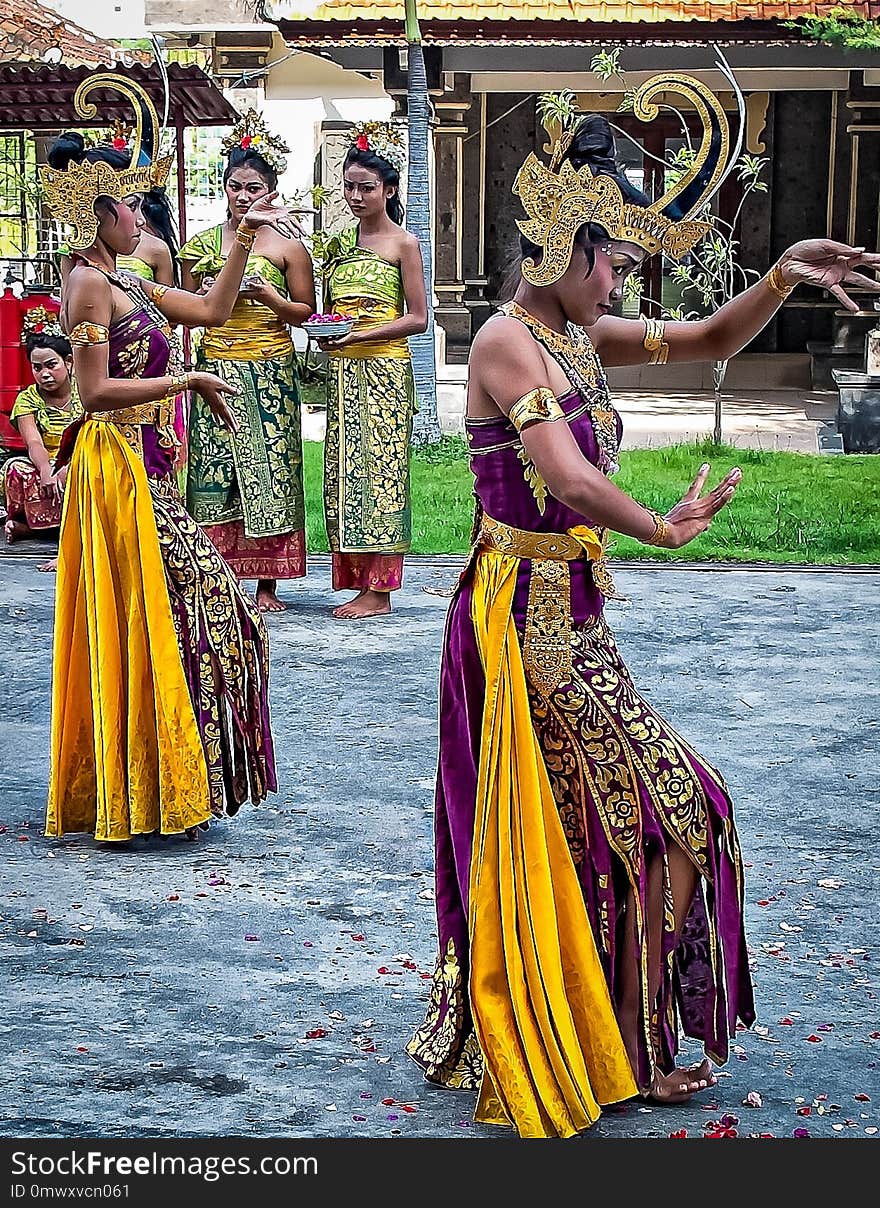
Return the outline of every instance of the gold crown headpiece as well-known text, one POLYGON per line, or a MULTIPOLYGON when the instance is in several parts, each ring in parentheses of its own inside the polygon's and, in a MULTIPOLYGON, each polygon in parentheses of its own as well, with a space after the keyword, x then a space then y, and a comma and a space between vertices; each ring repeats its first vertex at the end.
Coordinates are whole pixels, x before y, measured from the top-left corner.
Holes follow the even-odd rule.
POLYGON ((406 164, 406 147, 402 130, 391 123, 378 121, 356 122, 354 127, 355 137, 353 145, 357 150, 369 152, 387 161, 400 174, 404 171, 406 164))
POLYGON ((222 141, 222 151, 226 156, 236 149, 253 150, 278 174, 283 173, 287 165, 286 156, 290 149, 280 138, 269 131, 263 118, 257 111, 251 109, 246 112, 228 135, 222 141))
POLYGON ((516 223, 524 236, 544 250, 539 263, 526 257, 521 270, 526 280, 537 286, 547 286, 560 279, 568 268, 577 231, 587 221, 603 227, 610 239, 634 243, 651 255, 661 251, 674 260, 682 259, 712 228, 711 223, 698 218, 731 169, 739 153, 742 134, 742 97, 726 64, 717 64, 733 84, 740 103, 740 136, 732 153, 728 119, 718 98, 698 79, 678 73, 660 74, 645 82, 634 95, 633 112, 641 121, 653 121, 660 111, 655 98, 669 90, 685 97, 697 112, 702 125, 702 140, 691 165, 660 199, 645 207, 627 201, 614 178, 605 174, 593 175, 589 164, 578 169, 565 157, 575 130, 566 131, 555 145, 549 168, 532 152, 518 172, 512 191, 519 196, 528 217, 516 223))
POLYGON ((57 337, 64 337, 64 333, 59 320, 57 313, 49 311, 42 305, 26 310, 23 319, 23 327, 21 337, 21 344, 26 343, 27 339, 34 335, 41 335, 57 337))
MULTIPOLYGON (((84 98, 97 88, 108 88, 123 95, 131 102, 135 115, 134 139, 130 154, 130 167, 118 170, 105 161, 72 163, 64 170, 45 166, 39 169, 46 203, 55 218, 73 228, 66 242, 72 250, 81 250, 90 246, 97 237, 98 223, 94 208, 97 198, 107 197, 119 202, 129 196, 147 192, 166 183, 172 164, 172 156, 157 157, 159 148, 159 121, 151 98, 139 84, 114 73, 104 73, 84 79, 75 92, 74 102, 77 113, 88 121, 97 115, 96 106, 84 98)), ((111 145, 118 150, 128 148, 117 148, 115 142, 125 137, 118 125, 111 145)))

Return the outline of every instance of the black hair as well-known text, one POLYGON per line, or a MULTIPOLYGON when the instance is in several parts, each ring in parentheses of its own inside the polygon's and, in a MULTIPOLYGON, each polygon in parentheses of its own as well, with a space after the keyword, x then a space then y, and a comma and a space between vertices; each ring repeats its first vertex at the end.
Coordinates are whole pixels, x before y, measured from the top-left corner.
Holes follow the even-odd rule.
MULTIPOLYGON (((47 159, 50 166, 58 170, 66 170, 71 163, 95 162, 105 162, 118 172, 130 167, 130 155, 109 145, 102 145, 86 148, 83 136, 77 131, 67 131, 58 138, 49 150, 47 159)), ((115 218, 117 214, 116 203, 106 195, 95 199, 102 202, 115 218)))
POLYGON ((227 166, 223 175, 223 182, 224 188, 233 171, 237 168, 249 168, 259 173, 264 179, 271 193, 277 189, 278 177, 277 171, 256 151, 251 148, 234 147, 229 153, 227 159, 227 166))
POLYGON ((164 187, 158 187, 151 190, 144 195, 141 207, 141 212, 147 224, 168 247, 171 257, 175 285, 180 284, 179 265, 177 260, 178 240, 172 213, 164 187))
MULTIPOLYGON (((614 136, 607 119, 598 114, 587 114, 578 121, 564 157, 578 170, 588 165, 594 176, 600 174, 610 176, 618 186, 626 202, 643 207, 650 205, 650 199, 631 183, 617 162, 614 136)), ((539 263, 544 250, 521 234, 519 241, 519 253, 506 276, 500 293, 503 299, 512 298, 519 283, 521 263, 528 257, 539 263)), ((588 265, 587 277, 591 276, 595 263, 595 247, 609 239, 609 233, 598 223, 584 223, 576 230, 574 244, 584 251, 588 265)))
POLYGON ((400 175, 398 170, 386 159, 369 150, 364 151, 353 145, 348 152, 343 167, 343 172, 351 166, 356 165, 375 172, 380 178, 383 184, 395 188, 394 194, 386 199, 386 212, 395 223, 402 226, 405 212, 400 197, 400 175))
POLYGON ((54 351, 57 355, 66 360, 72 356, 72 347, 66 336, 47 333, 32 333, 26 337, 25 348, 29 361, 33 351, 48 349, 54 351))

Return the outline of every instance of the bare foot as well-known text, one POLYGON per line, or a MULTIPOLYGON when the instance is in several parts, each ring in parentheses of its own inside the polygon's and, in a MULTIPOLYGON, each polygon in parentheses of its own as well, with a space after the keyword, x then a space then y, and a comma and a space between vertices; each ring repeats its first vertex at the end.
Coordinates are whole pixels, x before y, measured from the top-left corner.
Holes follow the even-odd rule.
POLYGON ((677 1068, 669 1074, 663 1074, 658 1071, 654 1074, 650 1090, 644 1097, 646 1101, 659 1105, 673 1105, 687 1103, 693 1095, 716 1084, 717 1079, 712 1072, 711 1064, 707 1058, 697 1065, 677 1068))
POLYGON ((276 612, 285 611, 287 607, 278 597, 276 593, 277 580, 258 580, 256 595, 256 602, 260 612, 276 612))
POLYGON ((7 519, 4 525, 4 531, 6 542, 10 544, 19 539, 25 538, 32 533, 27 523, 16 521, 12 519, 7 519))
POLYGON ((37 569, 41 572, 52 572, 57 571, 58 562, 58 558, 56 557, 46 562, 39 564, 37 569))
POLYGON ((352 600, 345 604, 333 610, 333 615, 338 618, 349 619, 363 619, 368 617, 386 615, 391 613, 390 593, 365 590, 352 600))

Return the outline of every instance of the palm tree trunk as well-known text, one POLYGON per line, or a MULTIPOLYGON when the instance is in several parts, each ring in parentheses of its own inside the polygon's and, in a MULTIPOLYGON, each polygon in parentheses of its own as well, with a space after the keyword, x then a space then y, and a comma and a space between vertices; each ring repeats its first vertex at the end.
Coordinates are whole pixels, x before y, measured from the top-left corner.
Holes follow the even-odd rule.
POLYGON ((406 0, 406 34, 408 45, 408 174, 406 216, 407 229, 418 238, 423 258, 428 305, 428 327, 426 332, 410 338, 414 379, 419 411, 414 421, 413 443, 425 444, 436 443, 441 436, 437 410, 437 389, 433 309, 432 216, 429 165, 430 110, 424 54, 416 10, 416 0, 406 0))

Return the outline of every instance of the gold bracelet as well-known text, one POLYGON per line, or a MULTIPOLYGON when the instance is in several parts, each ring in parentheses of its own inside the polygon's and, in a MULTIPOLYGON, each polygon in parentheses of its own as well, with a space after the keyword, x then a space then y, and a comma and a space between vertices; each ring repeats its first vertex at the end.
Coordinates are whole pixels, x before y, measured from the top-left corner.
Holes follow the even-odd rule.
POLYGON ((650 537, 644 543, 653 546, 663 547, 670 531, 670 526, 666 519, 652 509, 646 509, 651 516, 654 522, 654 530, 650 537))
POLYGON ((764 279, 769 289, 777 296, 784 301, 795 287, 787 283, 783 275, 779 262, 777 262, 764 279))
POLYGON ((656 319, 644 317, 646 329, 642 345, 649 354, 649 364, 667 364, 669 352, 669 346, 665 341, 665 322, 656 319))
POLYGON ((189 388, 190 374, 185 372, 175 375, 170 375, 171 385, 166 394, 161 401, 168 399, 172 399, 183 393, 189 388))
POLYGON ((163 284, 154 284, 152 291, 151 297, 154 302, 159 302, 161 300, 171 287, 163 284))
POLYGON ((247 253, 251 250, 256 239, 257 229, 250 226, 243 219, 236 228, 235 239, 244 249, 247 253))

